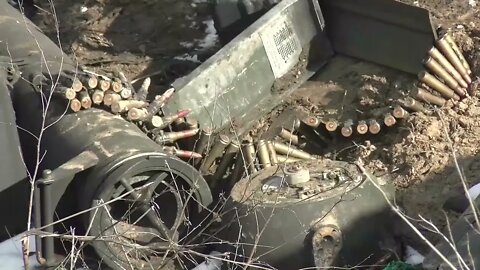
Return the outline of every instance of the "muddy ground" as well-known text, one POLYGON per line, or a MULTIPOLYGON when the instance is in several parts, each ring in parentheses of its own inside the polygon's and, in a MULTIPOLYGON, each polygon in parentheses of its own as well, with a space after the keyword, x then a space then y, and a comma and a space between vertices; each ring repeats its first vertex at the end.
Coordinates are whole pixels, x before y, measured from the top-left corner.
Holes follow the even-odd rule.
MULTIPOLYGON (((176 78, 186 74, 220 48, 213 31, 213 26, 205 0, 149 0, 139 1, 117 0, 54 0, 56 10, 49 9, 48 4, 42 4, 33 19, 48 35, 55 39, 59 38, 63 49, 81 64, 95 71, 108 73, 116 69, 123 69, 131 80, 151 75, 154 83, 159 88, 165 87, 176 78), (59 30, 58 37, 55 28, 56 23, 52 14, 57 14, 59 30)), ((413 217, 420 215, 431 220, 441 228, 445 225, 445 216, 454 217, 452 213, 443 213, 442 206, 448 196, 462 193, 462 187, 454 166, 453 148, 460 166, 464 170, 469 186, 480 181, 480 159, 478 147, 480 143, 480 104, 477 96, 449 107, 443 108, 430 115, 420 113, 377 136, 366 139, 340 140, 330 156, 350 160, 360 157, 365 159, 369 167, 379 173, 390 174, 399 191, 398 201, 404 208, 407 214, 413 217)), ((454 36, 470 63, 474 74, 480 74, 480 15, 474 1, 460 0, 425 0, 419 1, 401 0, 406 3, 430 9, 435 23, 455 30, 454 36)), ((366 77, 361 74, 371 74, 377 67, 359 62, 356 66, 358 78, 368 86, 361 90, 367 93, 375 93, 375 87, 385 87, 393 91, 398 87, 398 76, 385 75, 385 70, 376 72, 377 76, 366 77)), ((385 105, 381 97, 373 95, 371 99, 362 102, 379 107, 385 105)), ((337 78, 337 82, 348 84, 345 78, 337 78)), ((435 239, 435 235, 422 230, 435 239)))

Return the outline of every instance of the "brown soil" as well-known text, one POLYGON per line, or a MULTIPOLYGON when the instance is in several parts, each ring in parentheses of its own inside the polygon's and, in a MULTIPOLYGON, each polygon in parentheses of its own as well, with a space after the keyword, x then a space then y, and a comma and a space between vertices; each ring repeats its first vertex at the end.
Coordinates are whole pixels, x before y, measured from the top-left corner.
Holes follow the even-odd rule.
MULTIPOLYGON (((101 0, 76 1, 72 0, 55 0, 59 26, 59 36, 63 49, 82 64, 91 69, 107 73, 117 69, 123 69, 129 78, 135 78, 154 73, 152 78, 157 85, 164 86, 195 68, 199 63, 174 59, 185 54, 192 56, 197 55, 199 61, 203 61, 217 49, 219 45, 205 49, 200 48, 207 26, 204 22, 209 20, 206 1, 158 0, 151 1, 101 0)), ((366 138, 352 138, 357 146, 352 146, 352 140, 339 140, 328 156, 352 161, 360 156, 367 161, 368 167, 379 173, 389 173, 398 187, 398 201, 404 208, 406 213, 415 218, 419 215, 431 220, 441 228, 446 224, 442 206, 448 196, 462 193, 462 187, 454 167, 453 150, 461 167, 465 172, 469 184, 477 183, 480 172, 478 157, 480 141, 480 107, 479 98, 474 97, 456 104, 451 108, 443 108, 430 115, 420 113, 377 136, 366 138)), ((331 113, 342 120, 355 116, 371 117, 371 108, 387 109, 393 104, 387 97, 393 98, 407 88, 412 79, 397 72, 362 62, 352 63, 347 59, 340 59, 329 65, 349 65, 352 72, 347 74, 327 73, 322 75, 320 87, 346 93, 339 103, 329 102, 335 104, 357 104, 344 110, 325 106, 307 106, 324 102, 317 97, 308 98, 304 95, 297 99, 309 113, 313 113, 321 117, 329 117, 331 113), (347 91, 354 88, 361 92, 347 91)), ((480 74, 480 22, 479 7, 470 7, 467 0, 400 0, 406 3, 427 8, 432 12, 434 23, 455 29, 454 37, 470 62, 474 74, 480 74)), ((48 35, 57 40, 52 11, 47 4, 43 4, 44 11, 39 10, 34 20, 48 35)), ((332 101, 339 97, 331 96, 332 101)))

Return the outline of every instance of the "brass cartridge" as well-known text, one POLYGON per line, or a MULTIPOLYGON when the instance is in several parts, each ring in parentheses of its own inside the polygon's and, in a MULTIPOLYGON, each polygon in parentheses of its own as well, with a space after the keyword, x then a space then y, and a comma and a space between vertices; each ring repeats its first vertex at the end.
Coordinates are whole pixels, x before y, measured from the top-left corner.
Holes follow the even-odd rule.
POLYGON ((82 106, 82 104, 80 100, 76 98, 74 98, 74 99, 70 101, 70 108, 73 112, 77 112, 81 110, 82 106))
POLYGON ((83 85, 81 81, 77 78, 73 78, 71 87, 75 92, 79 92, 82 91, 83 87, 83 85))
POLYGON ((94 90, 92 93, 91 98, 93 103, 97 105, 102 103, 104 99, 105 92, 101 90, 94 90))
POLYGON ((86 109, 91 108, 92 105, 92 101, 88 93, 89 92, 84 91, 80 91, 82 92, 78 92, 78 98, 80 101, 82 105, 82 107, 86 109))
POLYGON ((369 132, 374 135, 379 133, 381 130, 381 125, 374 119, 370 119, 368 122, 369 128, 369 132))
POLYGON ((454 98, 455 100, 455 92, 450 88, 446 85, 444 84, 432 75, 429 73, 425 71, 421 71, 418 75, 418 79, 425 84, 442 95, 444 97, 448 99, 454 98))
POLYGON ((289 131, 283 128, 282 128, 279 134, 279 136, 288 142, 292 142, 290 143, 297 145, 299 144, 299 139, 297 135, 295 135, 289 131))
POLYGON ((453 89, 456 93, 462 97, 463 97, 467 94, 465 92, 458 82, 436 61, 431 57, 429 57, 423 61, 424 65, 430 70, 438 77, 442 79, 447 85, 448 86, 453 89))
MULTIPOLYGON (((146 108, 148 105, 148 103, 144 101, 134 100, 120 100, 111 104, 111 111, 114 113, 123 113, 128 111, 134 108, 140 109, 141 108, 146 108)), ((133 119, 131 120, 136 120, 141 118, 136 118, 138 119, 133 119)))
POLYGON ((270 157, 270 161, 272 165, 277 165, 278 163, 277 155, 274 147, 272 142, 271 141, 267 141, 267 145, 268 153, 270 157))
POLYGON ((384 116, 384 121, 383 121, 385 125, 385 126, 390 127, 396 124, 397 121, 396 120, 394 116, 390 113, 386 113, 384 116))
POLYGON ((278 160, 279 164, 290 163, 296 162, 303 161, 303 159, 301 159, 293 157, 289 157, 282 155, 278 155, 278 160))
POLYGON ((464 80, 462 76, 449 61, 445 57, 439 50, 434 47, 433 47, 429 50, 428 54, 435 60, 454 78, 455 78, 462 88, 464 88, 468 87, 468 83, 464 80))
POLYGON ((314 157, 307 153, 301 150, 295 149, 288 145, 276 141, 274 142, 273 143, 274 147, 277 153, 302 159, 307 160, 311 160, 315 159, 314 157))
POLYGON ((327 120, 325 124, 325 129, 326 127, 327 131, 334 132, 338 127, 338 122, 334 119, 331 119, 327 120))
POLYGON ((149 88, 151 84, 151 80, 148 76, 142 83, 141 87, 139 89, 135 95, 135 97, 136 99, 145 101, 147 99, 149 88))
POLYGON ((452 49, 460 60, 463 66, 466 70, 469 76, 472 72, 471 69, 462 52, 456 43, 451 35, 447 31, 444 35, 445 37, 445 39, 451 47, 452 49))
POLYGON ((95 89, 98 85, 98 78, 94 75, 88 75, 87 81, 87 85, 89 89, 95 89))
POLYGON ((358 133, 362 135, 367 133, 368 131, 368 126, 366 122, 367 121, 361 120, 360 120, 357 125, 356 129, 358 133))
POLYGON ((413 111, 418 112, 426 112, 427 110, 420 102, 411 97, 406 97, 403 103, 405 107, 413 111))
POLYGON ((446 102, 447 101, 443 98, 438 96, 436 96, 430 93, 426 90, 423 89, 419 87, 415 89, 413 93, 416 98, 425 102, 439 106, 444 106, 446 102))
POLYGON ((269 154, 267 146, 266 141, 262 140, 259 140, 257 144, 258 159, 260 164, 263 168, 266 168, 271 166, 271 163, 269 154))
POLYGON ((122 84, 119 80, 115 80, 111 82, 111 90, 115 92, 115 93, 119 93, 121 92, 123 88, 122 84))
POLYGON ((67 100, 71 100, 75 99, 76 95, 76 93, 72 88, 62 87, 58 87, 54 90, 54 94, 63 98, 67 100))
POLYGON ((175 132, 160 132, 156 137, 155 135, 154 141, 159 144, 172 143, 176 142, 178 140, 186 138, 191 137, 198 133, 199 129, 195 130, 190 130, 175 132))
POLYGON ((101 79, 98 84, 99 88, 103 91, 107 91, 111 86, 111 82, 107 80, 103 79, 101 79))
POLYGON ((344 122, 342 128, 341 127, 341 132, 342 136, 346 137, 350 137, 353 133, 353 120, 349 119, 344 122))
MULTIPOLYGON (((321 123, 319 119, 313 116, 308 116, 302 120, 302 122, 309 126, 313 128, 317 128, 320 124, 321 123)), ((297 128, 298 130, 298 127, 297 128)))
POLYGON ((408 116, 408 112, 402 107, 398 105, 396 106, 395 106, 392 113, 395 118, 399 119, 403 119, 407 117, 408 116))
POLYGON ((446 39, 444 35, 436 41, 436 45, 449 61, 462 76, 462 77, 467 83, 471 83, 471 79, 469 76, 467 71, 458 57, 446 39))
POLYGON ((225 149, 230 143, 231 141, 229 137, 223 134, 221 134, 218 139, 212 147, 210 151, 205 156, 205 158, 200 168, 200 171, 204 173, 208 172, 208 171, 213 164, 217 158, 221 157, 225 149))
POLYGON ((232 139, 231 142, 227 148, 226 146, 225 152, 222 157, 220 162, 214 174, 213 179, 215 181, 217 181, 225 175, 228 169, 232 164, 232 162, 240 147, 240 143, 236 139, 232 139))
POLYGON ((121 100, 121 96, 118 94, 113 92, 107 91, 105 93, 103 101, 104 105, 109 106, 110 106, 114 103, 120 100, 121 100))
POLYGON ((249 174, 253 174, 253 173, 257 172, 257 170, 255 164, 256 155, 255 150, 256 152, 253 142, 249 141, 247 141, 244 145, 242 149, 243 149, 244 158, 245 162, 245 167, 246 167, 249 174))

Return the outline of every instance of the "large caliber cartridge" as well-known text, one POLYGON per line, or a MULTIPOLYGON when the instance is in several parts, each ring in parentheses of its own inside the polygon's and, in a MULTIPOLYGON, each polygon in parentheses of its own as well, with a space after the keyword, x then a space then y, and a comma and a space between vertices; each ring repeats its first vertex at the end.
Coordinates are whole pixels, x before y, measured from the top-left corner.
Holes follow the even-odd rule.
POLYGON ((305 152, 301 150, 295 149, 288 145, 276 141, 274 142, 273 143, 274 147, 277 153, 302 159, 309 160, 315 159, 315 158, 306 152, 305 152))
POLYGON ((445 57, 439 50, 434 47, 433 47, 429 50, 428 54, 442 66, 443 66, 446 71, 454 78, 455 78, 462 88, 464 88, 468 87, 468 83, 464 80, 462 76, 449 61, 445 57))
POLYGON ((224 177, 228 169, 232 164, 232 162, 240 147, 240 144, 238 140, 234 139, 232 139, 230 144, 226 147, 225 152, 222 157, 218 165, 214 174, 213 179, 215 182, 219 180, 224 177))
POLYGON ((271 166, 271 163, 268 149, 267 144, 265 140, 259 140, 257 144, 258 159, 260 164, 263 167, 261 168, 266 168, 271 166))
POLYGON ((159 144, 172 143, 176 142, 176 141, 181 139, 186 138, 193 136, 198 133, 198 129, 194 130, 190 130, 175 132, 161 132, 157 135, 155 136, 154 141, 159 144))
POLYGON ((218 139, 214 144, 208 154, 206 154, 201 166, 200 167, 200 171, 204 173, 207 173, 210 168, 213 164, 217 158, 221 157, 226 147, 230 144, 231 140, 230 139, 227 135, 221 134, 218 139))
POLYGON ((421 71, 418 75, 418 79, 434 90, 441 94, 445 98, 449 99, 453 98, 453 99, 457 100, 459 99, 455 94, 454 90, 451 89, 451 88, 444 84, 432 75, 425 71, 421 71))
POLYGON ((369 132, 374 135, 379 133, 381 130, 381 125, 374 119, 370 119, 368 122, 369 128, 369 132))
POLYGON ((423 89, 419 87, 413 91, 413 95, 420 100, 429 103, 439 106, 444 106, 446 102, 447 101, 443 98, 438 96, 436 96, 423 89))
POLYGON ((435 75, 442 79, 447 85, 448 86, 454 90, 459 96, 464 97, 466 94, 465 90, 461 87, 459 83, 436 61, 431 57, 427 57, 423 62, 428 69, 432 71, 435 75))
POLYGON ((436 41, 436 45, 449 61, 462 76, 463 78, 467 83, 471 83, 471 79, 469 75, 468 76, 468 72, 463 65, 461 61, 456 54, 446 39, 446 38, 445 34, 444 36, 440 38, 436 41))
POLYGON ((471 69, 462 52, 456 43, 451 35, 447 31, 444 35, 445 37, 445 39, 457 56, 460 60, 462 64, 466 70, 469 75, 472 73, 471 69))
POLYGON ((341 129, 341 133, 343 137, 350 137, 353 133, 353 120, 349 119, 344 122, 341 129))
POLYGON ((367 121, 361 120, 359 120, 356 129, 358 133, 362 135, 367 133, 368 131, 368 126, 366 122, 367 121))

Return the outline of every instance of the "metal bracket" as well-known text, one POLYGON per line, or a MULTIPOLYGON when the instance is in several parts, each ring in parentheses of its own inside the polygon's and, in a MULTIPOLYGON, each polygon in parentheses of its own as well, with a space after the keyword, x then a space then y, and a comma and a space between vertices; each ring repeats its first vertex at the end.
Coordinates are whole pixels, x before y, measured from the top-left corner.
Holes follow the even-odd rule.
MULTIPOLYGON (((85 151, 53 170, 47 170, 43 171, 42 178, 36 181, 36 188, 34 194, 34 209, 35 225, 36 229, 42 229, 48 233, 53 233, 54 226, 50 224, 54 223, 54 215, 55 209, 65 191, 77 174, 86 170, 98 164, 99 160, 97 156, 92 151, 85 151)), ((36 241, 37 261, 44 266, 52 266, 55 264, 54 255, 54 239, 50 237, 42 237, 37 234, 36 241)))

